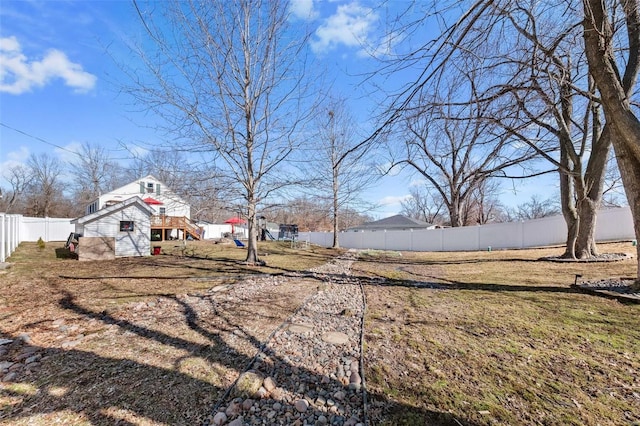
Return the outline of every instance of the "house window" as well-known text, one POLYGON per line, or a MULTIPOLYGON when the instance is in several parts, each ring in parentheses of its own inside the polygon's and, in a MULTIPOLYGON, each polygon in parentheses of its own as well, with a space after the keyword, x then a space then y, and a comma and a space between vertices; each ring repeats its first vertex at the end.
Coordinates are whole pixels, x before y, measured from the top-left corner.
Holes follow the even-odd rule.
POLYGON ((164 207, 160 207, 159 210, 160 215, 164 215, 162 216, 166 215, 166 208, 164 207))
POLYGON ((132 221, 120 221, 120 231, 123 232, 130 232, 134 231, 134 222, 132 221))
POLYGON ((154 184, 153 182, 149 182, 146 187, 147 191, 147 193, 153 193, 154 191, 154 184))

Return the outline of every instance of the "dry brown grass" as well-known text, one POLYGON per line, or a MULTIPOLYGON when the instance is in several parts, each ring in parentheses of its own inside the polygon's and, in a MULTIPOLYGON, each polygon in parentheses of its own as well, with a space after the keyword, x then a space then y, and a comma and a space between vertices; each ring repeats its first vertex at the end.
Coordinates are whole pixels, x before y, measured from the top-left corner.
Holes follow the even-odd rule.
MULTIPOLYGON (((242 297, 229 298, 226 291, 212 293, 205 290, 222 285, 239 285, 268 274, 276 274, 305 269, 325 263, 337 251, 317 248, 293 251, 288 243, 266 243, 259 246, 269 267, 256 267, 243 264, 245 251, 230 245, 216 245, 210 242, 190 243, 185 247, 176 242, 163 244, 163 255, 143 258, 123 258, 110 261, 83 262, 55 257, 63 243, 50 243, 41 251, 35 244, 23 243, 9 260, 15 264, 0 275, 0 338, 14 339, 22 333, 28 333, 38 354, 43 356, 38 367, 24 371, 11 383, 0 383, 0 424, 23 425, 82 424, 105 425, 121 424, 154 425, 199 424, 269 334, 299 306, 307 296, 316 290, 315 283, 298 279, 285 286, 271 285, 242 297)), ((15 360, 25 346, 16 340, 0 361, 15 360)))
MULTIPOLYGON (((577 273, 588 279, 636 275, 636 259, 613 263, 565 264, 536 261, 543 256, 560 254, 560 248, 534 250, 452 253, 365 252, 354 266, 354 274, 362 276, 369 304, 366 322, 366 377, 375 402, 371 411, 372 424, 400 425, 447 424, 459 425, 520 424, 631 424, 640 421, 640 307, 575 292, 570 287, 577 273), (428 283, 438 288, 420 288, 428 283)), ((198 424, 273 329, 289 316, 318 285, 306 279, 291 280, 287 286, 269 286, 248 297, 226 298, 226 292, 208 293, 213 286, 240 284, 268 274, 276 275, 322 264, 337 253, 328 249, 292 250, 289 243, 269 243, 259 246, 268 267, 256 267, 243 264, 245 250, 203 242, 187 244, 166 242, 161 256, 87 263, 55 257, 55 249, 62 245, 49 243, 43 252, 34 244, 23 244, 10 260, 16 264, 0 276, 0 337, 16 338, 20 333, 28 332, 42 357, 39 368, 11 383, 0 383, 0 424, 147 425, 198 424)), ((601 245, 603 252, 633 252, 629 243, 601 245)), ((21 347, 15 343, 0 360, 13 358, 21 347)))
MULTIPOLYGON (((543 256, 558 255, 562 249, 533 250, 462 253, 373 253, 354 266, 361 275, 391 278, 383 285, 372 285, 365 288, 369 305, 366 326, 368 386, 380 404, 372 413, 376 423, 392 425, 456 424, 477 425, 511 424, 602 425, 636 424, 640 419, 640 305, 626 305, 607 299, 581 294, 570 288, 577 274, 583 275, 583 280, 636 275, 636 259, 612 263, 565 264, 536 261, 543 256), (426 283, 437 284, 435 289, 415 287, 426 283)), ((605 252, 633 252, 631 244, 601 244, 605 252)))

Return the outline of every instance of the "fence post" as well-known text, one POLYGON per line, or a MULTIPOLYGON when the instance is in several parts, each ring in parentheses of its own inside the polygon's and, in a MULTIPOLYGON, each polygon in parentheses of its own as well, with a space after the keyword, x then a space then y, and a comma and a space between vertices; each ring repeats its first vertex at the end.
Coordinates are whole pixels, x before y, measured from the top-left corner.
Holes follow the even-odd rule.
POLYGON ((4 213, 0 213, 0 262, 4 262, 6 258, 5 253, 6 240, 5 221, 5 215, 4 213))

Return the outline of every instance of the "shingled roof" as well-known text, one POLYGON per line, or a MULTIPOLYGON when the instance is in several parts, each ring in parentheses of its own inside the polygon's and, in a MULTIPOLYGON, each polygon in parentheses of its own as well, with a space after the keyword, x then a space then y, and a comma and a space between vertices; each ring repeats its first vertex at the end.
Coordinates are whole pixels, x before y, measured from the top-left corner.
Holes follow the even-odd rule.
POLYGON ((435 227, 434 225, 426 222, 401 215, 396 215, 376 221, 368 222, 348 229, 347 231, 378 230, 398 230, 421 229, 430 229, 435 227))

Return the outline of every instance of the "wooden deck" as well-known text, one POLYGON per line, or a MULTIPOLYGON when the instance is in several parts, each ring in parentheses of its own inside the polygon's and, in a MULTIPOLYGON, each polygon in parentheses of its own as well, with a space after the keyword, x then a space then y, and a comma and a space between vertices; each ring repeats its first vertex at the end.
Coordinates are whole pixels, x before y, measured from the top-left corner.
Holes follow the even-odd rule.
POLYGON ((163 241, 172 239, 171 236, 172 231, 182 231, 182 238, 185 239, 189 236, 196 240, 200 240, 203 234, 203 228, 198 226, 190 219, 186 217, 181 217, 161 215, 155 215, 151 217, 151 229, 152 241, 163 241), (158 240, 152 237, 158 233, 160 233, 162 239, 158 240))

